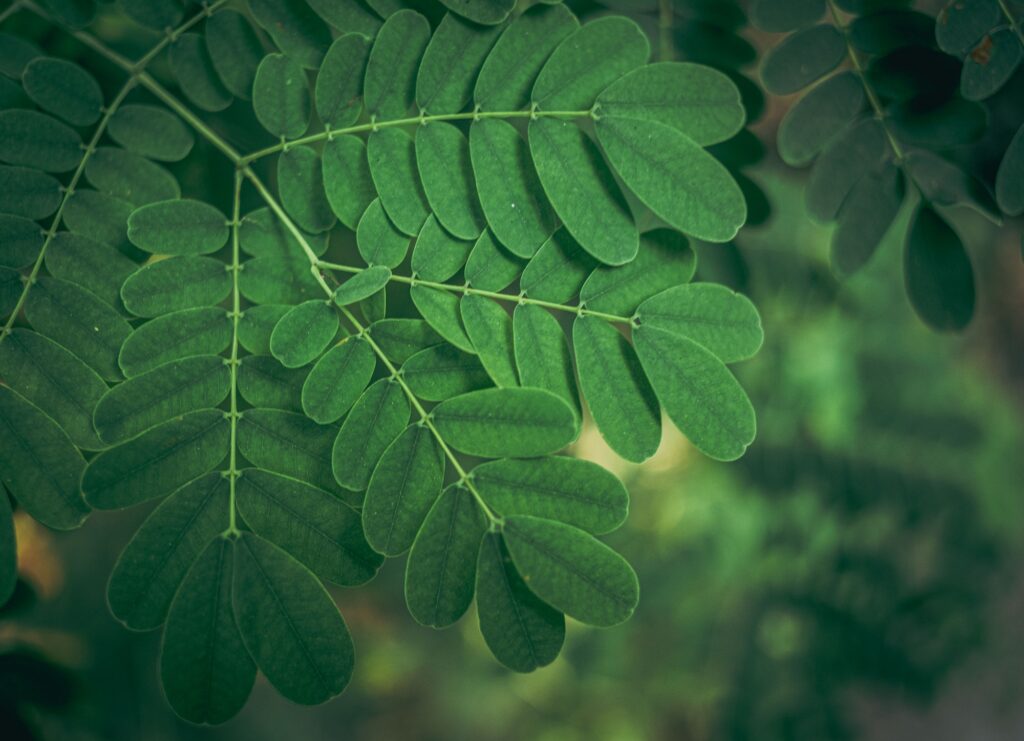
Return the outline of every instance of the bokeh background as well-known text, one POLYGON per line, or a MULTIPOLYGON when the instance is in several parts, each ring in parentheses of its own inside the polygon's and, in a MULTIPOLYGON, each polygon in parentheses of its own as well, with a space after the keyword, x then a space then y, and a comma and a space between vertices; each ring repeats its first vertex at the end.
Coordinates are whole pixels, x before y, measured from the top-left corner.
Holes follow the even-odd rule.
MULTIPOLYGON (((58 535, 17 517, 22 584, 0 616, 0 736, 66 739, 542 739, 546 741, 661 739, 1024 739, 1024 351, 1024 284, 1019 221, 997 229, 969 212, 952 212, 977 268, 980 302, 975 321, 963 336, 935 335, 917 321, 903 294, 897 239, 888 240, 863 272, 840 284, 828 266, 828 230, 812 223, 803 209, 803 173, 784 167, 773 152, 774 131, 790 100, 763 98, 753 81, 758 51, 773 42, 744 24, 742 4, 718 0, 675 0, 669 20, 656 0, 608 0, 648 28, 657 55, 709 63, 734 72, 745 93, 752 126, 717 152, 740 176, 751 204, 752 223, 733 244, 699 246, 699 278, 723 282, 750 295, 763 314, 767 339, 762 353, 736 368, 758 411, 759 438, 742 460, 728 465, 708 461, 668 424, 658 456, 640 467, 621 462, 589 425, 573 451, 621 474, 633 496, 630 520, 610 541, 635 567, 641 580, 641 605, 631 621, 609 631, 569 624, 566 650, 552 666, 530 675, 514 675, 490 658, 471 613, 449 631, 437 632, 415 625, 402 602, 403 561, 391 560, 370 586, 335 592, 356 641, 358 668, 347 692, 327 705, 308 709, 289 704, 260 678, 246 710, 222 728, 197 728, 177 719, 163 700, 157 677, 158 633, 130 634, 108 614, 104 584, 120 549, 149 508, 93 517, 82 530, 58 535)), ((26 18, 17 28, 52 53, 78 59, 101 79, 108 70, 62 34, 26 18)), ((215 200, 225 189, 197 158, 175 171, 186 188, 215 200)), ((137 28, 111 21, 98 27, 105 39, 129 52, 152 43, 137 28)), ((1013 101, 1024 101, 1024 80, 1020 71, 992 108, 1012 121, 1013 101)), ((953 155, 982 175, 993 167, 984 143, 953 155)), ((584 18, 608 11, 590 2, 572 4, 584 18)), ((234 133, 245 145, 246 113, 238 112, 234 133)))

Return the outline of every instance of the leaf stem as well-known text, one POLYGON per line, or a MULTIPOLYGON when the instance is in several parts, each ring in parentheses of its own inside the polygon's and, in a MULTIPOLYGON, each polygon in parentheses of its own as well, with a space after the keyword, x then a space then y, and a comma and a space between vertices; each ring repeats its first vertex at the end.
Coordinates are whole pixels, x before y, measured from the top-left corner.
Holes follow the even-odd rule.
POLYGON ((239 474, 237 466, 237 422, 240 416, 238 409, 238 371, 239 363, 238 354, 239 342, 238 338, 239 322, 241 317, 239 284, 240 258, 239 230, 240 220, 240 198, 243 176, 242 171, 236 171, 234 183, 232 218, 232 260, 230 268, 232 275, 232 330, 231 355, 228 362, 230 373, 230 436, 229 469, 227 473, 229 480, 229 524, 224 534, 229 537, 241 535, 236 520, 236 484, 239 474))
POLYGON ((658 61, 664 62, 669 61, 673 61, 674 57, 672 49, 673 0, 658 0, 658 32, 659 48, 658 61))
POLYGON ((0 12, 0 24, 6 20, 22 9, 25 5, 19 0, 15 0, 9 7, 0 12))
POLYGON ((249 154, 243 157, 243 162, 247 164, 267 156, 284 151, 294 146, 332 139, 337 136, 359 133, 377 131, 382 129, 413 125, 426 125, 433 122, 465 120, 528 118, 533 119, 547 117, 572 119, 594 116, 594 109, 582 111, 544 111, 536 109, 514 111, 478 111, 432 115, 422 114, 418 116, 384 121, 373 121, 338 129, 330 129, 289 141, 284 141, 249 154))
MULTIPOLYGON (((583 306, 569 305, 529 298, 524 294, 515 295, 474 288, 468 285, 459 285, 423 280, 418 278, 392 274, 389 281, 415 286, 423 286, 465 295, 477 295, 503 301, 540 306, 548 309, 570 313, 579 316, 590 316, 616 323, 631 324, 632 318, 587 309, 583 306)), ((328 262, 317 259, 316 264, 321 269, 350 273, 361 273, 367 268, 328 262)))
POLYGON ((62 196, 61 201, 48 229, 46 230, 43 244, 28 276, 25 281, 19 298, 0 332, 0 344, 9 334, 26 301, 31 288, 37 281, 46 253, 60 226, 66 206, 72 196, 90 158, 94 152, 112 117, 128 94, 136 86, 136 79, 127 80, 105 111, 96 128, 89 142, 84 148, 83 155, 62 196))
POLYGON ((1024 29, 1022 29, 1021 25, 1011 12, 1006 0, 997 0, 999 7, 1009 23, 1012 30, 1018 37, 1024 46, 1024 29))

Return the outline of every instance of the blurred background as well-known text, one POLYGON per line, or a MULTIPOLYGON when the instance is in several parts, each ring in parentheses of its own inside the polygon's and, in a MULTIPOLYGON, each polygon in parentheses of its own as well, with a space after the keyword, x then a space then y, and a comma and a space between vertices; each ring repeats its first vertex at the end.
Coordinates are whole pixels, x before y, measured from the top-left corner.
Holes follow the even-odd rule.
MULTIPOLYGON (((952 211, 978 272, 979 310, 965 335, 937 335, 920 324, 903 295, 898 242, 909 208, 865 270, 840 284, 827 264, 829 231, 808 219, 803 203, 803 172, 784 167, 773 151, 774 131, 790 100, 764 98, 751 80, 757 49, 775 41, 749 30, 738 3, 675 0, 671 25, 660 25, 657 0, 608 0, 648 28, 657 54, 708 63, 734 72, 745 93, 752 127, 717 152, 740 175, 751 204, 752 223, 732 245, 699 245, 699 279, 720 281, 748 294, 762 312, 767 339, 761 354, 735 368, 758 411, 759 439, 739 462, 724 465, 702 458, 669 424, 658 455, 642 467, 622 463, 589 425, 573 451, 622 475, 632 495, 631 519, 608 541, 634 565, 642 582, 640 607, 630 622, 607 631, 569 624, 566 649, 554 665, 530 675, 514 675, 490 658, 471 613, 452 629, 437 633, 414 624, 402 599, 403 559, 390 560, 370 586, 335 592, 356 641, 358 667, 348 691, 323 707, 290 705, 260 678, 245 711, 222 728, 196 728, 175 718, 162 696, 157 676, 158 633, 130 634, 109 615, 104 585, 120 549, 147 513, 147 507, 94 517, 79 531, 57 535, 18 515, 20 590, 0 614, 0 736, 66 739, 542 739, 547 741, 661 739, 1024 739, 1024 392, 1024 283, 1019 220, 999 230, 968 211, 952 211)), ((200 162, 194 172, 176 172, 188 189, 216 189, 200 162)), ((38 44, 78 57, 65 38, 39 28, 38 44)), ((984 145, 958 154, 979 171, 988 167, 984 145)), ((1002 95, 1024 102, 1022 71, 1002 95)), ((575 3, 582 17, 608 12, 598 5, 575 3)), ((116 39, 132 31, 112 26, 103 35, 116 39)))

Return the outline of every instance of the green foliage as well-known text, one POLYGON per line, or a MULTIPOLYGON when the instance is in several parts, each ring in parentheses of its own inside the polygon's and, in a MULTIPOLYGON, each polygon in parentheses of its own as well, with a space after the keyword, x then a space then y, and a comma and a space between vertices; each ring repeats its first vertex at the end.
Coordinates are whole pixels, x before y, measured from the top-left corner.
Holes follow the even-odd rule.
MULTIPOLYGON (((935 18, 893 3, 763 0, 754 4, 751 20, 765 31, 787 33, 761 61, 761 79, 767 91, 783 96, 810 88, 784 115, 776 141, 781 159, 795 168, 812 165, 806 195, 808 211, 818 220, 836 223, 831 246, 832 263, 838 274, 849 275, 868 263, 908 201, 916 201, 915 215, 903 238, 904 275, 909 301, 925 323, 938 330, 958 331, 970 324, 976 301, 972 262, 947 209, 953 206, 969 207, 997 223, 1024 210, 1019 193, 1022 148, 987 130, 997 131, 996 114, 985 107, 1010 80, 1023 54, 1019 9, 998 0, 951 1, 935 18), (972 144, 1006 150, 996 174, 968 170, 954 148, 972 144)), ((1019 127, 1020 111, 1015 110, 1013 128, 1019 127)))
MULTIPOLYGON (((69 60, 49 60, 15 36, 3 46, 2 71, 30 102, 0 111, 0 258, 5 324, 0 340, 0 454, 4 485, 29 515, 54 528, 76 527, 92 509, 118 509, 161 498, 119 559, 107 590, 112 613, 134 630, 164 629, 160 674, 171 706, 193 723, 223 723, 244 705, 258 669, 287 699, 321 703, 345 689, 355 665, 352 639, 323 582, 352 587, 372 579, 385 558, 408 553, 404 596, 415 621, 438 628, 454 624, 476 600, 482 636, 500 662, 529 672, 554 660, 564 640, 564 614, 591 625, 612 626, 630 617, 640 598, 636 575, 626 561, 596 538, 625 521, 629 495, 612 472, 560 454, 579 437, 586 407, 614 451, 640 462, 659 448, 662 410, 710 457, 734 460, 754 438, 753 409, 726 364, 751 357, 762 343, 761 323, 751 302, 721 287, 692 281, 697 261, 688 239, 730 241, 748 216, 744 190, 708 147, 728 141, 747 120, 740 92, 728 75, 693 62, 649 62, 650 44, 637 23, 615 15, 583 24, 561 3, 516 12, 507 2, 459 2, 428 17, 398 5, 259 0, 229 11, 220 0, 185 20, 177 3, 123 3, 130 19, 149 28, 180 25, 135 63, 86 30, 79 40, 125 74, 121 91, 99 102, 88 72, 69 60), (166 55, 178 91, 169 90, 147 66, 166 55), (154 161, 195 165, 201 178, 183 177, 154 161)), ((75 27, 89 23, 93 7, 53 2, 42 16, 75 27)))

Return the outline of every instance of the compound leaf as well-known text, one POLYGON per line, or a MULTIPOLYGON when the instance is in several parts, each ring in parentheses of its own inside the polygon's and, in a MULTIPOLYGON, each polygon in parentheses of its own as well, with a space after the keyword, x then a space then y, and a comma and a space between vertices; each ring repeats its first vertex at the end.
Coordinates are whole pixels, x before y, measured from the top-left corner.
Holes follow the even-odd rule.
POLYGON ((411 409, 405 393, 396 381, 385 378, 377 381, 364 391, 345 419, 334 441, 331 456, 334 479, 344 488, 355 491, 361 491, 367 488, 372 474, 382 454, 408 425, 411 409))
POLYGON ((367 386, 376 367, 376 357, 368 342, 358 337, 348 338, 325 353, 313 367, 302 388, 302 408, 306 415, 318 423, 325 424, 337 421, 345 414, 367 386))

